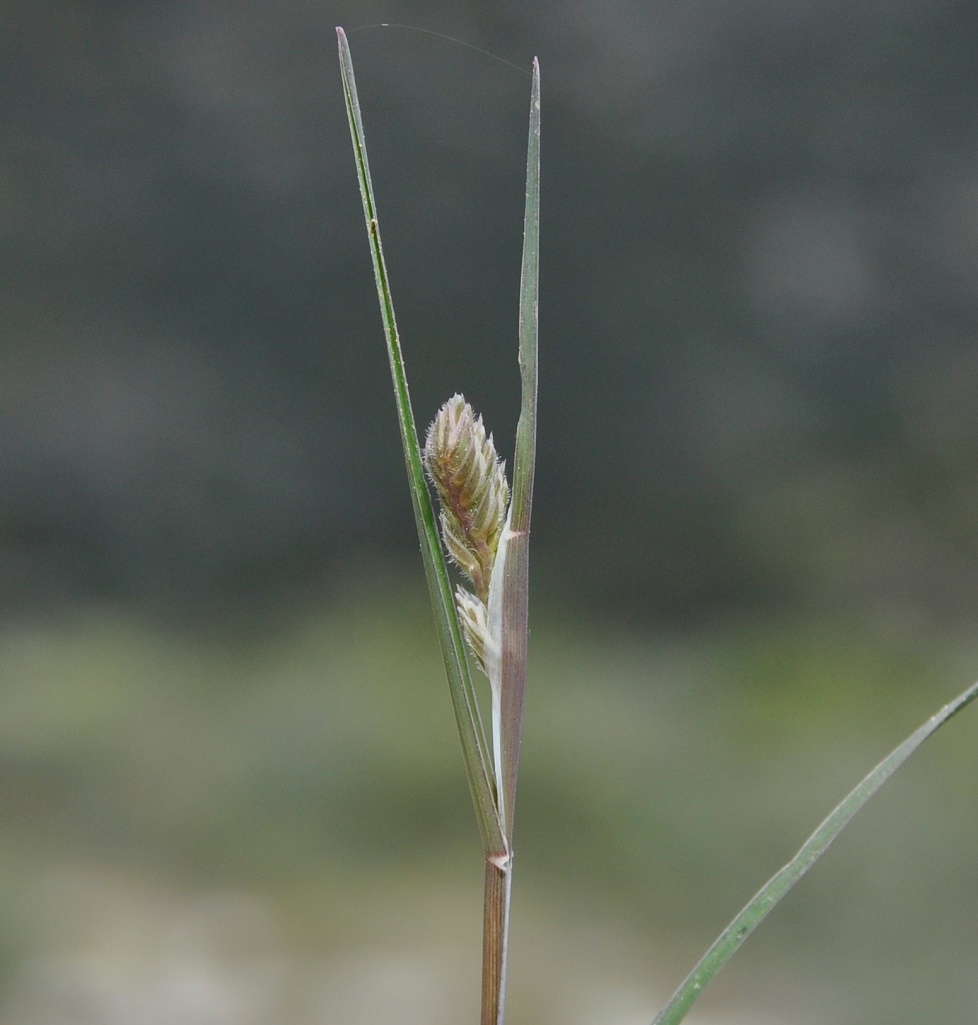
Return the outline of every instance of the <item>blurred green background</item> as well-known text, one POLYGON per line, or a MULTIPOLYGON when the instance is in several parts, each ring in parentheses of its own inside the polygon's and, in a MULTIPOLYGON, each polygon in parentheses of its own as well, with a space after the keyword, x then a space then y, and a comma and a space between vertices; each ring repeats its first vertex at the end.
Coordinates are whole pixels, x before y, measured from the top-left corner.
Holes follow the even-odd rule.
MULTIPOLYGON (((510 1025, 645 1025, 712 937, 866 769, 976 675, 978 416, 978 12, 954 2, 454 3, 11 0, 0 6, 0 1018, 3 1025, 234 1025, 475 1021, 478 998, 482 864, 417 554, 335 56, 335 25, 349 30, 416 413, 422 426, 445 397, 464 390, 509 458, 518 402, 515 334, 530 56, 540 55, 545 89, 539 475, 535 511, 532 646, 518 827, 510 1025)), ((978 772, 970 712, 911 761, 738 955, 688 1020, 703 1025, 892 1024, 978 1020, 978 772)))

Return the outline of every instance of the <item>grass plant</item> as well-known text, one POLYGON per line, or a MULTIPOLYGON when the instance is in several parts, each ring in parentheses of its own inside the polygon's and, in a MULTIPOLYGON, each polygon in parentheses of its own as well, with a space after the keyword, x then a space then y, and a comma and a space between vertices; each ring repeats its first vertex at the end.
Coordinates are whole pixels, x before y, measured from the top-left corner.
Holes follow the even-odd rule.
POLYGON ((428 437, 427 468, 443 497, 442 525, 455 544, 451 551, 476 588, 475 600, 463 597, 459 603, 468 629, 462 627, 426 481, 425 467, 410 399, 383 250, 350 51, 344 31, 338 29, 341 71, 409 481, 423 559, 471 791, 482 836, 485 865, 482 1008, 482 1025, 503 1025, 513 855, 512 840, 527 665, 529 543, 536 442, 540 96, 539 64, 534 62, 531 96, 524 240, 519 311, 519 357, 522 387, 521 411, 517 427, 512 495, 507 504, 495 479, 499 474, 494 455, 483 455, 472 410, 461 400, 447 404, 428 437), (466 632, 489 679, 492 696, 494 750, 489 752, 463 640, 466 632), (492 524, 474 524, 468 515, 487 489, 494 493, 492 524), (492 536, 491 546, 482 534, 481 526, 492 536), (452 408, 459 414, 450 424, 452 408))
MULTIPOLYGON (((383 249, 350 50, 344 31, 337 28, 342 79, 416 525, 469 784, 482 839, 485 868, 481 1025, 503 1025, 513 854, 513 833, 527 663, 529 539, 535 465, 540 167, 540 77, 538 61, 533 61, 518 332, 522 398, 516 437, 512 490, 480 419, 460 394, 447 401, 432 422, 422 451, 411 404, 383 249), (490 683, 492 716, 492 744, 486 740, 466 647, 490 683), (446 551, 472 587, 452 587, 446 551), (442 511, 436 520, 428 479, 439 496, 442 511)), ((855 815, 921 743, 978 696, 977 682, 934 714, 875 767, 819 825, 795 856, 763 886, 724 930, 657 1015, 652 1025, 677 1025, 729 958, 826 850, 855 815)))

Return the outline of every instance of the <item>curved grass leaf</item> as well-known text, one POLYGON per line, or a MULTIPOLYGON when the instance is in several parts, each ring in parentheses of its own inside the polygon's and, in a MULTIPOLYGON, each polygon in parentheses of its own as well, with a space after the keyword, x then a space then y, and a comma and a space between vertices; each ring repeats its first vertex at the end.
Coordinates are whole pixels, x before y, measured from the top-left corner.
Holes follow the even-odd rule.
POLYGON ((958 712, 978 697, 978 682, 936 713, 877 765, 837 806, 807 840, 792 860, 773 876, 726 928, 695 967, 656 1018, 653 1025, 678 1025, 708 984, 759 924, 827 849, 852 818, 921 744, 958 712))

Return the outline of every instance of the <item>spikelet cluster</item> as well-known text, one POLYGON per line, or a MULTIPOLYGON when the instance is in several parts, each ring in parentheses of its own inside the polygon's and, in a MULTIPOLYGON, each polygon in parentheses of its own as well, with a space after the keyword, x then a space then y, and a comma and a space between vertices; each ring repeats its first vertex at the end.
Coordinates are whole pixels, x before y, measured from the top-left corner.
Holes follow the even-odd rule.
POLYGON ((509 495, 504 465, 497 456, 491 435, 487 436, 482 420, 459 393, 441 407, 427 433, 424 452, 425 469, 438 494, 441 505, 440 524, 446 549, 473 586, 474 594, 460 587, 456 594, 459 615, 469 643, 480 665, 485 669, 485 648, 489 638, 486 623, 486 605, 492 569, 505 521, 509 495))

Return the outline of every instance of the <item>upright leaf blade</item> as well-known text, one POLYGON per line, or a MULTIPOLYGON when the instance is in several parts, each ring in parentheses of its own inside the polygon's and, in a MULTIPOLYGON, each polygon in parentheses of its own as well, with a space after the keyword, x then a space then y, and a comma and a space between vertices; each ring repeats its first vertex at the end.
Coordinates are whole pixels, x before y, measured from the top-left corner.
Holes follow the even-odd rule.
POLYGON ((488 751, 457 614, 450 579, 425 478, 419 440, 413 414, 384 257, 350 50, 344 30, 336 29, 343 86, 381 314, 384 328, 403 450, 426 576, 463 752, 463 757, 485 852, 495 852, 505 849, 488 751))
POLYGON ((533 60, 519 322, 519 359, 521 371, 521 410, 516 437, 513 490, 507 520, 497 552, 490 586, 488 615, 490 635, 499 639, 498 650, 486 663, 494 693, 494 736, 498 731, 497 768, 504 837, 509 845, 502 859, 487 858, 484 909, 483 992, 481 1025, 504 1025, 506 973, 512 874, 512 842, 520 741, 527 666, 529 534, 535 464, 537 376, 537 321, 539 240, 540 140, 540 77, 538 60, 533 60))
POLYGON ((512 841, 528 654, 529 536, 535 472, 538 362, 538 330, 541 98, 539 61, 534 59, 533 66, 528 139, 524 235, 519 308, 519 361, 521 376, 521 410, 516 433, 513 484, 502 585, 501 673, 500 694, 501 713, 502 805, 505 835, 512 841))

